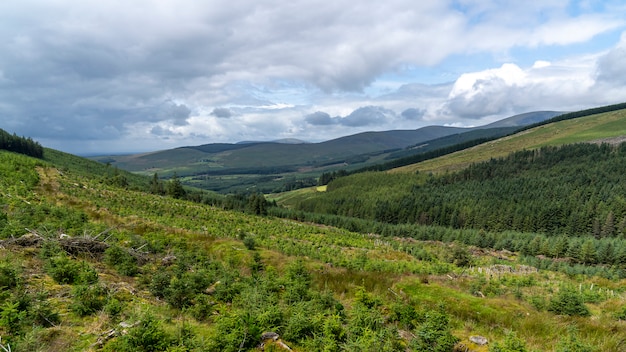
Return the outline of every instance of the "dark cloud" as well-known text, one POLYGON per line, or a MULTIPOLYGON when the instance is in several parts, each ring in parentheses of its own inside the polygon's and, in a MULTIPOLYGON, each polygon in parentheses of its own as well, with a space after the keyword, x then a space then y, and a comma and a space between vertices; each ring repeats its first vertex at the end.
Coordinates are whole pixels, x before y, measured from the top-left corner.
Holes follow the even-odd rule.
POLYGON ((219 118, 230 118, 233 114, 231 110, 227 108, 216 108, 211 112, 211 116, 212 115, 219 118))
POLYGON ((393 111, 377 106, 368 106, 359 108, 354 111, 349 115, 339 120, 341 125, 352 127, 360 127, 377 124, 383 124, 387 122, 391 118, 395 116, 395 113, 393 111))
POLYGON ((191 110, 187 106, 183 104, 168 103, 164 107, 158 108, 156 116, 157 121, 171 121, 174 125, 179 126, 183 126, 188 124, 187 120, 191 114, 191 110))
POLYGON ((426 111, 422 109, 412 108, 408 108, 401 113, 401 115, 404 119, 411 120, 420 120, 425 115, 426 111))
POLYGON ((174 134, 168 129, 166 129, 160 126, 154 126, 150 131, 151 134, 162 137, 165 136, 171 136, 174 134))
POLYGON ((325 112, 317 111, 317 112, 307 115, 306 114, 305 120, 308 124, 315 125, 323 126, 324 125, 332 125, 337 123, 339 119, 335 118, 332 118, 329 114, 325 112))
POLYGON ((598 83, 613 86, 623 86, 626 82, 626 34, 619 45, 598 60, 596 74, 598 83))

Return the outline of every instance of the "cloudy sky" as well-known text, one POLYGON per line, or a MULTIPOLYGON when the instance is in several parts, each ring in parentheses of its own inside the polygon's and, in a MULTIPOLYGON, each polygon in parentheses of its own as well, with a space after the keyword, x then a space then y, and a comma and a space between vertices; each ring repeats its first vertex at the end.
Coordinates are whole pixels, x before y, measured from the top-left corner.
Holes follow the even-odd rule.
POLYGON ((626 101, 626 6, 622 0, 575 1, 443 0, 330 1, 300 0, 136 0, 132 1, 4 0, 0 2, 0 129, 39 140, 43 145, 77 154, 138 152, 209 143, 292 138, 315 142, 369 130, 414 129, 428 125, 477 126, 519 113, 540 110, 574 110, 626 101))

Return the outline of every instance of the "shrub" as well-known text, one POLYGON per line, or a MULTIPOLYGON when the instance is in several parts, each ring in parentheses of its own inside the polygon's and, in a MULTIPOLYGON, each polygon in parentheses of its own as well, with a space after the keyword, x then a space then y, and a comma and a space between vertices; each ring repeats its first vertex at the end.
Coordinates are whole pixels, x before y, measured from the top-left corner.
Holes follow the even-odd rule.
POLYGON ((128 334, 124 335, 117 339, 112 340, 105 346, 104 351, 129 352, 141 352, 164 351, 171 344, 172 340, 170 336, 165 332, 158 321, 150 315, 145 315, 137 326, 129 330, 128 334))
POLYGON ((458 338, 452 335, 448 315, 442 311, 431 311, 426 313, 424 322, 419 327, 416 332, 417 338, 413 341, 412 346, 418 350, 422 351, 434 351, 438 352, 451 351, 456 343, 458 342, 458 338))
POLYGON ((582 295, 573 288, 569 287, 562 287, 559 291, 551 300, 548 307, 548 310, 556 314, 574 316, 589 316, 590 312, 584 303, 582 295))
POLYGON ((193 305, 187 309, 189 313, 190 313, 192 317, 199 321, 204 321, 213 313, 214 309, 215 302, 211 301, 207 295, 203 294, 197 294, 193 301, 193 305))
POLYGON ((151 294, 158 298, 165 298, 167 288, 169 287, 172 276, 170 272, 164 271, 158 271, 153 275, 148 287, 151 294))
POLYGON ((66 254, 61 254, 49 259, 46 264, 46 270, 51 277, 59 284, 92 284, 98 281, 98 273, 90 265, 85 262, 78 262, 69 258, 66 254))
POLYGON ((133 276, 137 275, 138 271, 137 259, 126 250, 118 245, 113 245, 106 250, 104 254, 104 259, 105 263, 115 268, 118 273, 122 275, 129 276, 133 276))
POLYGON ((17 334, 21 329, 21 324, 24 319, 26 315, 26 311, 19 310, 19 302, 12 302, 6 301, 0 308, 0 326, 4 327, 10 334, 17 334))
POLYGON ((124 308, 124 304, 117 299, 116 298, 112 298, 110 299, 109 299, 104 307, 104 311, 112 318, 117 318, 123 310, 124 308))
POLYGON ((76 285, 72 291, 72 301, 71 310, 80 316, 87 316, 101 310, 107 302, 108 296, 108 291, 105 286, 99 285, 76 285))
POLYGON ((243 243, 245 247, 249 250, 255 250, 256 248, 256 243, 254 238, 249 236, 247 236, 243 239, 243 243))
POLYGON ((31 302, 28 312, 28 318, 29 322, 36 326, 40 326, 45 328, 54 326, 61 322, 60 315, 57 311, 53 309, 49 300, 42 294, 38 294, 36 298, 31 302))
POLYGON ((469 250, 465 246, 461 245, 455 244, 452 249, 448 258, 448 262, 452 263, 459 267, 468 267, 472 265, 473 258, 469 250))
POLYGON ((513 332, 508 332, 502 345, 498 341, 489 347, 489 352, 526 352, 527 350, 524 341, 518 338, 513 332))
POLYGON ((5 290, 14 288, 18 283, 19 276, 18 271, 14 266, 9 263, 4 262, 0 262, 0 289, 5 290))

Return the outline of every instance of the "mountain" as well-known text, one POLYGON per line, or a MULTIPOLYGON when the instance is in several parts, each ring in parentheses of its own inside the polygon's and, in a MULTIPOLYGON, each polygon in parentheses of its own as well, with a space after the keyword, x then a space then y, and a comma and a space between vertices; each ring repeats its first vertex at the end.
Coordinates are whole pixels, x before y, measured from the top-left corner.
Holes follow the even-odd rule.
POLYGON ((485 143, 439 158, 424 161, 419 163, 398 168, 395 172, 431 172, 435 173, 448 172, 464 168, 471 164, 499 157, 503 157, 521 149, 534 149, 544 146, 557 146, 570 143, 587 142, 626 135, 626 103, 558 115, 550 119, 530 125, 519 133, 503 138, 485 143))
POLYGON ((306 177, 305 183, 311 183, 320 173, 329 169, 344 168, 357 168, 426 150, 449 145, 477 137, 496 137, 514 131, 516 127, 548 118, 559 113, 555 112, 538 112, 510 117, 498 123, 474 128, 465 128, 441 126, 429 126, 413 130, 398 130, 374 132, 365 132, 317 143, 307 143, 292 139, 263 142, 246 141, 235 144, 219 143, 183 147, 149 153, 120 156, 101 156, 92 158, 126 170, 147 175, 157 173, 165 178, 175 173, 183 177, 185 182, 199 187, 227 192, 234 191, 238 187, 248 188, 252 185, 264 193, 282 187, 294 177, 298 180, 306 177), (226 182, 229 186, 224 188, 225 182, 212 182, 211 177, 220 177, 227 175, 238 175, 226 182), (422 150, 415 150, 416 145, 421 145, 422 150), (441 139, 451 135, 453 138, 441 139), (273 178, 266 177, 274 174, 273 178))
POLYGON ((521 114, 516 115, 491 123, 481 127, 482 128, 488 128, 511 127, 518 127, 525 126, 541 122, 566 113, 567 112, 553 111, 538 111, 536 112, 532 112, 521 114))

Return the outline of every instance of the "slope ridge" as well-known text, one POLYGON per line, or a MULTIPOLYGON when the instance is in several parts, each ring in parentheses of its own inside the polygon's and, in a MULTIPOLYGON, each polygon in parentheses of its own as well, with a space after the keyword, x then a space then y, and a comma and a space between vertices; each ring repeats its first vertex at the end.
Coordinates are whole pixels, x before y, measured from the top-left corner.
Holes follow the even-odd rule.
POLYGON ((505 156, 512 152, 524 149, 535 149, 544 146, 554 146, 582 142, 589 142, 606 138, 614 138, 626 135, 626 109, 614 111, 566 120, 543 125, 460 151, 448 155, 395 169, 390 172, 424 172, 443 173, 462 169, 474 163, 505 156))

